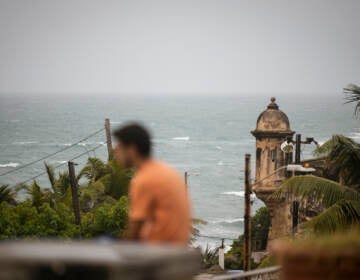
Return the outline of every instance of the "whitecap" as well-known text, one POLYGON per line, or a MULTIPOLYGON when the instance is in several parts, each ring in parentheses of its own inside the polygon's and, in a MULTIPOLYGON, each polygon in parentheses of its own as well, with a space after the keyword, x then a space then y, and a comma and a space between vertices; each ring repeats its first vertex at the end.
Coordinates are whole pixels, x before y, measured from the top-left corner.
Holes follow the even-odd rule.
POLYGON ((80 146, 84 146, 91 145, 91 143, 87 142, 81 142, 77 144, 80 146))
POLYGON ((243 222, 244 220, 244 218, 236 218, 234 219, 227 219, 222 222, 224 222, 230 224, 234 223, 243 222))
POLYGON ((222 150, 222 147, 220 146, 216 146, 216 149, 221 150, 222 150))
POLYGON ((244 197, 245 192, 243 191, 227 191, 229 192, 224 192, 220 194, 227 195, 232 195, 244 197))
POLYGON ((67 163, 67 161, 56 161, 56 163, 62 164, 67 163))
POLYGON ((360 133, 356 132, 352 132, 354 133, 350 133, 350 138, 355 139, 360 139, 360 133))
POLYGON ((34 141, 17 141, 12 143, 15 145, 29 145, 38 143, 40 142, 34 141))
POLYGON ((172 140, 187 141, 191 140, 190 139, 190 137, 188 136, 184 136, 186 137, 173 137, 172 140))
POLYGON ((10 167, 14 168, 20 165, 21 164, 17 163, 10 162, 6 164, 0 164, 0 168, 3 168, 10 167))
POLYGON ((223 223, 230 224, 237 223, 245 221, 244 220, 244 218, 235 218, 231 219, 225 219, 212 221, 209 223, 216 224, 225 224, 223 223))
MULTIPOLYGON (((230 191, 221 193, 223 195, 232 195, 237 196, 244 197, 245 193, 244 191, 230 191)), ((251 196, 252 200, 253 199, 256 197, 255 193, 252 193, 251 196)))

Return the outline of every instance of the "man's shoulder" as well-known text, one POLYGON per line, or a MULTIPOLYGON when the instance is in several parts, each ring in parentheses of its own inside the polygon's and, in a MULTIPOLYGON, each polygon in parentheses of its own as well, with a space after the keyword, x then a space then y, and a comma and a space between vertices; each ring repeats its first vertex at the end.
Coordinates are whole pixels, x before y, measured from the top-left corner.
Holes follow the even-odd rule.
POLYGON ((143 170, 139 170, 139 171, 136 177, 138 177, 140 181, 141 180, 148 180, 152 178, 158 178, 158 179, 170 176, 174 177, 179 176, 178 172, 175 168, 168 164, 162 161, 158 160, 150 160, 152 161, 148 163, 143 170))
POLYGON ((145 164, 144 168, 139 170, 139 174, 141 173, 145 173, 150 172, 156 170, 165 170, 163 171, 170 170, 175 170, 173 167, 166 163, 162 161, 158 160, 150 160, 145 164), (143 171, 145 172, 142 172, 143 171))

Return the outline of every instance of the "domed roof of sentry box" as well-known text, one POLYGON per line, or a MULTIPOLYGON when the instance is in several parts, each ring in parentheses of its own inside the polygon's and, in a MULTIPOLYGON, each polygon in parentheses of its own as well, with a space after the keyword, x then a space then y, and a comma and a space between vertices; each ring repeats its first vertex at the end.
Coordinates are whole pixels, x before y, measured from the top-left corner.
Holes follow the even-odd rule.
POLYGON ((255 137, 259 136, 268 137, 266 136, 275 137, 284 137, 293 135, 295 132, 290 129, 290 125, 289 120, 286 114, 280 110, 278 106, 275 101, 277 100, 273 96, 270 103, 267 107, 267 109, 260 114, 257 121, 256 129, 251 132, 255 137))

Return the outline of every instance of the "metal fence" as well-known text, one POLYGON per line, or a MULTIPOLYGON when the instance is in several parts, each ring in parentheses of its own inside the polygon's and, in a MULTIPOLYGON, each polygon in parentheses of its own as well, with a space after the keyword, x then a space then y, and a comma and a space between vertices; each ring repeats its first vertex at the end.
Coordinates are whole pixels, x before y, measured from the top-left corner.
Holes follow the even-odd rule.
POLYGON ((280 276, 280 272, 281 268, 280 266, 275 266, 271 267, 260 269, 253 270, 245 272, 231 274, 219 276, 216 276, 211 279, 215 280, 238 280, 242 279, 261 280, 278 280, 280 276))

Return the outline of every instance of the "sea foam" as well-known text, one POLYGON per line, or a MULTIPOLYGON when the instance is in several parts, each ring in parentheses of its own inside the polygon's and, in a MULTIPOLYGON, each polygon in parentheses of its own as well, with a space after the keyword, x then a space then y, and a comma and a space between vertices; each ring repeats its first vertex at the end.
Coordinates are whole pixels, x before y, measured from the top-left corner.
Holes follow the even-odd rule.
POLYGON ((20 165, 21 164, 17 163, 9 162, 11 163, 4 164, 0 164, 0 168, 3 168, 10 167, 14 168, 20 165))
POLYGON ((190 137, 186 136, 184 137, 173 137, 172 140, 185 141, 189 141, 190 139, 190 137))
POLYGON ((358 132, 353 132, 351 133, 350 134, 350 138, 355 139, 360 139, 360 133, 358 132))
POLYGON ((220 194, 227 195, 232 195, 244 197, 245 192, 243 191, 227 191, 229 192, 224 192, 220 194))
POLYGON ((216 224, 232 224, 242 222, 244 221, 244 218, 235 218, 231 219, 227 219, 219 220, 212 221, 209 223, 216 224))
POLYGON ((12 143, 14 144, 12 145, 28 145, 40 143, 36 141, 17 141, 12 143))
MULTIPOLYGON (((223 195, 231 195, 235 196, 244 197, 245 193, 244 191, 230 191, 221 193, 223 195)), ((253 193, 251 195, 252 200, 253 199, 257 196, 253 193)))

